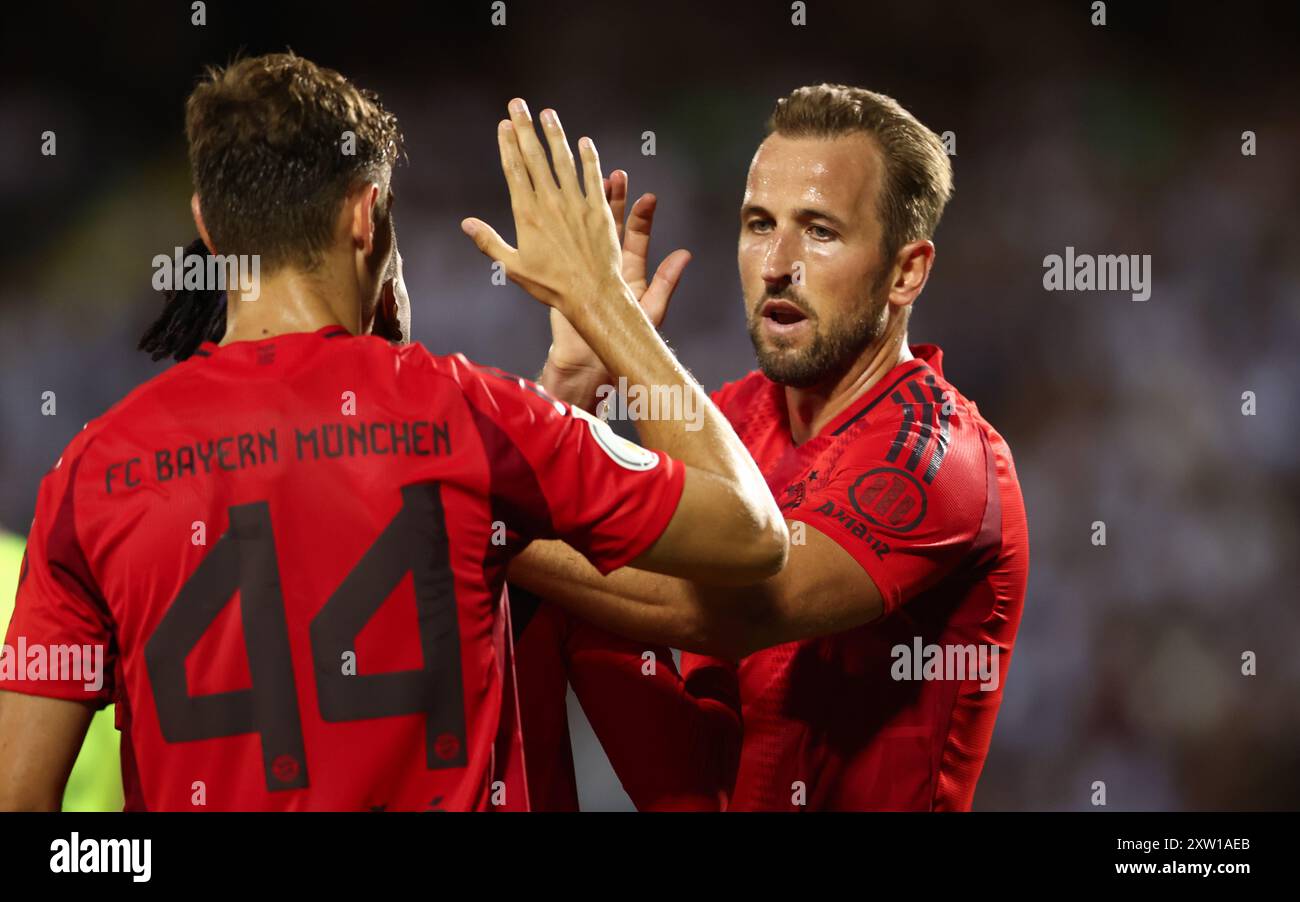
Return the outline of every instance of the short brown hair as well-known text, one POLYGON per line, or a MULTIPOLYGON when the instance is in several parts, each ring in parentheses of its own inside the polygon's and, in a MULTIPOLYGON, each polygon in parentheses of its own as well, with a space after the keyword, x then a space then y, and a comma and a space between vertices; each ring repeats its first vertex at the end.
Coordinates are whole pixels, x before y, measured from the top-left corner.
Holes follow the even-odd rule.
POLYGON ((330 241, 341 202, 349 190, 365 180, 384 184, 403 146, 396 118, 382 107, 375 93, 355 87, 343 75, 288 52, 241 59, 224 68, 210 67, 186 103, 186 128, 190 163, 204 221, 213 243, 220 254, 260 254, 263 273, 289 263, 309 270, 318 266, 330 241), (351 146, 345 146, 345 131, 352 133, 351 146))
POLYGON ((952 168, 940 138, 891 97, 860 88, 835 84, 800 87, 777 101, 767 131, 789 137, 833 138, 860 132, 871 135, 882 152, 885 169, 879 212, 884 228, 884 249, 891 258, 906 242, 932 237, 953 190, 952 168))

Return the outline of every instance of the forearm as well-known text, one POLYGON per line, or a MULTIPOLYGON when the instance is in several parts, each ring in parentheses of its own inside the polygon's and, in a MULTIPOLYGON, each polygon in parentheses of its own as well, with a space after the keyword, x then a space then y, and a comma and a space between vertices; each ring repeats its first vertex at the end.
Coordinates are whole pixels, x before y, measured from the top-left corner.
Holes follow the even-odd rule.
POLYGON ((64 789, 92 716, 92 708, 80 702, 0 691, 0 811, 57 811, 61 808, 64 789))
POLYGON ((569 546, 557 541, 535 541, 510 564, 509 579, 603 629, 640 642, 672 647, 733 660, 743 656, 754 640, 758 607, 764 603, 765 591, 761 585, 741 587, 704 586, 690 581, 626 567, 604 576, 569 546))
POLYGON ((603 365, 585 366, 566 366, 558 364, 549 355, 538 379, 539 384, 552 396, 594 414, 598 401, 597 392, 601 385, 609 384, 609 375, 603 365))
POLYGON ((681 412, 699 412, 695 423, 671 416, 638 419, 635 423, 643 444, 656 448, 689 465, 736 482, 747 498, 768 500, 762 507, 751 505, 751 513, 768 520, 778 513, 762 475, 725 417, 710 401, 705 391, 670 351, 624 283, 618 282, 603 288, 592 303, 601 305, 599 317, 585 303, 566 315, 614 377, 626 377, 630 383, 682 398, 681 412))
MULTIPOLYGON (((669 522, 650 548, 642 550, 635 562, 646 569, 694 576, 711 567, 720 580, 752 581, 780 571, 789 553, 788 533, 775 501, 752 459, 721 413, 712 405, 704 391, 671 354, 620 272, 616 232, 608 203, 594 188, 602 179, 594 145, 588 138, 578 142, 587 194, 583 196, 567 140, 553 111, 544 111, 542 121, 555 165, 553 174, 522 99, 510 103, 511 121, 500 124, 497 134, 519 236, 519 250, 511 248, 483 222, 467 218, 461 225, 487 255, 505 264, 510 278, 553 309, 553 326, 562 318, 611 374, 645 388, 669 392, 672 401, 681 400, 681 411, 700 414, 689 423, 667 419, 639 420, 637 426, 643 443, 657 448, 685 466, 681 492, 669 522), (693 540, 700 531, 716 536, 720 541, 702 544, 693 540)), ((612 454, 609 434, 593 424, 594 437, 612 454)))
POLYGON ((510 579, 608 631, 646 642, 737 660, 760 649, 787 642, 835 634, 875 621, 885 612, 881 593, 860 565, 836 542, 810 527, 806 543, 793 550, 788 564, 778 575, 742 586, 712 586, 626 567, 603 576, 573 549, 561 542, 535 541, 510 564, 510 579))

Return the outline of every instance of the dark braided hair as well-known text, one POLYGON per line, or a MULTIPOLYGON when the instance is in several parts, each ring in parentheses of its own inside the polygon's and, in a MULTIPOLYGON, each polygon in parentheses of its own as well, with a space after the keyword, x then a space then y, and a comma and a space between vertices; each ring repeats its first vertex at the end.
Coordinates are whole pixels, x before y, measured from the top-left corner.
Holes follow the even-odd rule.
MULTIPOLYGON (((180 362, 193 354, 204 341, 220 341, 225 334, 227 295, 225 290, 207 289, 188 290, 177 287, 164 291, 165 305, 161 315, 148 328, 141 339, 138 348, 150 354, 154 362, 169 356, 180 362)), ((185 256, 209 256, 202 239, 196 239, 185 248, 185 256)))

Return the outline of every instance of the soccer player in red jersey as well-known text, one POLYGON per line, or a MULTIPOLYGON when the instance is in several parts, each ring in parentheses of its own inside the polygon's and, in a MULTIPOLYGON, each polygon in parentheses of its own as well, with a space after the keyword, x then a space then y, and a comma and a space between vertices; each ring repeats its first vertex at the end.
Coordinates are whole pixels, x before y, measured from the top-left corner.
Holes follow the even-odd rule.
MULTIPOLYGON (((938 347, 907 344, 907 320, 934 262, 933 234, 951 192, 951 166, 938 137, 890 98, 854 87, 822 85, 798 89, 777 104, 767 135, 751 164, 741 211, 738 258, 749 329, 760 369, 713 395, 760 466, 791 527, 791 558, 780 574, 750 586, 724 589, 627 569, 603 577, 559 542, 537 543, 511 565, 511 580, 550 599, 563 598, 594 621, 628 636, 737 659, 745 736, 731 810, 968 810, 987 753, 1024 601, 1028 564, 1027 524, 1012 457, 1004 439, 945 377, 938 347)), ((592 404, 596 386, 609 378, 570 330, 556 333, 542 384, 573 403, 592 404)), ((687 654, 686 670, 704 659, 687 654)))
MULTIPOLYGON (((508 683, 500 751, 503 785, 501 810, 577 811, 579 803, 568 721, 567 690, 572 686, 615 771, 637 809, 646 811, 717 810, 724 807, 733 782, 740 741, 739 697, 732 677, 721 667, 697 666, 685 681, 666 647, 651 647, 610 634, 520 588, 510 588, 511 641, 504 650, 512 667, 502 667, 508 683)), ((218 342, 225 333, 225 294, 219 291, 186 290, 166 293, 168 306, 141 343, 155 357, 189 358, 204 336, 218 342)), ((622 275, 638 297, 646 297, 646 258, 654 210, 654 196, 647 195, 635 204, 623 235, 622 275)), ((396 242, 371 333, 409 342, 409 311, 396 242)), ((605 185, 616 224, 622 233, 627 194, 627 173, 616 169, 605 185)), ((666 303, 685 260, 683 252, 674 252, 660 266, 661 289, 649 295, 666 303)), ((206 255, 201 238, 187 249, 191 254, 206 255)))
MULTIPOLYGON (((0 691, 0 809, 55 808, 93 708, 116 701, 128 809, 485 809, 491 802, 499 736, 508 720, 503 585, 508 561, 537 536, 564 539, 603 572, 630 563, 659 572, 742 583, 778 571, 786 555, 786 528, 754 465, 716 407, 697 436, 644 423, 645 450, 517 377, 370 336, 395 247, 389 183, 399 144, 395 121, 374 96, 299 57, 276 53, 212 72, 187 104, 196 222, 207 246, 227 255, 261 255, 261 284, 230 288, 225 337, 137 389, 74 438, 41 487, 9 633, 0 691), (346 132, 353 152, 339 153, 346 132)), ((553 112, 542 118, 556 169, 553 177, 523 102, 515 100, 497 138, 516 216, 517 250, 476 219, 463 225, 482 250, 507 263, 511 278, 566 317, 614 371, 704 394, 658 339, 621 276, 611 213, 600 189, 582 195, 571 151, 553 112)), ((584 182, 601 184, 595 148, 580 143, 584 182)))

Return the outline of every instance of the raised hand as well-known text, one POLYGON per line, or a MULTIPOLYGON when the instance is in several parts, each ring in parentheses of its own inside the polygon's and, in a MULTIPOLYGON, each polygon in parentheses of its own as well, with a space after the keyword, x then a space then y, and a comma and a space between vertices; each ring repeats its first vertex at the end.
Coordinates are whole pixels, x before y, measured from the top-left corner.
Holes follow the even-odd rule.
MULTIPOLYGON (((687 250, 675 250, 663 260, 655 273, 654 282, 648 285, 646 277, 649 245, 658 199, 652 194, 643 194, 633 205, 625 227, 623 214, 626 205, 628 181, 626 172, 616 169, 604 182, 605 193, 613 214, 622 246, 621 274, 650 320, 657 327, 662 323, 673 293, 691 256, 687 250)), ((591 390, 605 379, 604 369, 596 356, 559 311, 551 309, 552 342, 547 361, 550 377, 542 376, 547 388, 565 400, 585 406, 588 383, 592 383, 591 390), (577 381, 580 385, 563 385, 577 381)))
POLYGON ((542 111, 542 124, 554 162, 554 174, 538 139, 525 101, 516 98, 509 103, 510 119, 499 123, 497 136, 503 171, 507 180, 515 222, 518 248, 509 246, 487 223, 473 217, 463 221, 462 227, 484 254, 503 264, 508 277, 543 303, 573 317, 576 307, 628 291, 621 274, 622 264, 616 225, 604 191, 597 152, 589 137, 578 141, 585 183, 596 188, 584 193, 579 185, 576 165, 557 115, 550 109, 542 111))

